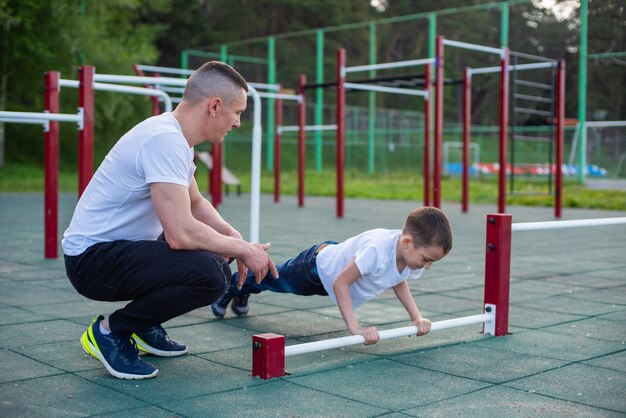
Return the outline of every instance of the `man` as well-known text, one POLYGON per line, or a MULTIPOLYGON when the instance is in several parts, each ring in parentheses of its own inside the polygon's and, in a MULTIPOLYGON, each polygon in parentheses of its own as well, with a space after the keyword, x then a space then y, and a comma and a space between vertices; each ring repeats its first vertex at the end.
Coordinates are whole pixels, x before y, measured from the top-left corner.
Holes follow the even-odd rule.
POLYGON ((174 111, 150 118, 140 123, 123 136, 107 155, 78 202, 70 225, 64 234, 63 245, 67 275, 78 292, 88 298, 103 301, 130 301, 126 306, 113 312, 109 317, 97 316, 81 338, 83 349, 102 362, 112 376, 124 379, 142 379, 156 376, 159 370, 139 357, 138 349, 159 356, 177 356, 187 353, 187 347, 170 339, 160 324, 197 308, 211 304, 221 296, 227 288, 231 273, 226 258, 236 259, 238 270, 245 277, 248 268, 260 282, 269 273, 277 277, 276 267, 266 252, 270 244, 249 243, 243 240, 241 234, 228 224, 200 193, 194 178, 193 147, 204 142, 221 143, 230 130, 240 126, 240 117, 246 108, 248 84, 239 73, 224 63, 213 61, 205 64, 193 73, 187 83, 182 101, 174 111))

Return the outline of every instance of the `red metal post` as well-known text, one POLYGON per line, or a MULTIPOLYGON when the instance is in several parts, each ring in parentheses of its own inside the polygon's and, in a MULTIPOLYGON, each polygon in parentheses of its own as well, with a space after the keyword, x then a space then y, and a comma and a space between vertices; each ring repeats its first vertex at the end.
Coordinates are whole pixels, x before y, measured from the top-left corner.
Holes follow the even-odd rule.
MULTIPOLYGON (((280 128, 282 124, 282 99, 278 98, 275 101, 275 125, 276 127, 274 139, 274 202, 280 202, 280 194, 281 158, 281 135, 280 128)), ((278 83, 278 91, 281 92, 281 85, 278 83)))
POLYGON ((509 299, 511 242, 511 232, 512 218, 510 214, 487 214, 486 239, 485 278, 484 304, 492 304, 496 306, 495 333, 496 336, 503 336, 508 334, 508 321, 509 299))
POLYGON ((500 125, 499 170, 498 212, 503 214, 506 210, 506 180, 507 174, 506 172, 507 162, 508 122, 508 105, 509 83, 509 73, 508 69, 509 63, 509 52, 508 48, 504 48, 501 61, 500 90, 500 125))
POLYGON ((214 143, 212 146, 212 166, 210 179, 211 181, 211 185, 210 189, 212 197, 212 203, 215 208, 217 208, 221 202, 221 166, 222 144, 214 143))
POLYGON ((346 63, 346 52, 344 48, 339 48, 337 52, 337 89, 336 98, 337 102, 336 111, 337 133, 336 156, 337 189, 336 202, 336 216, 341 219, 344 214, 344 176, 345 154, 345 103, 346 99, 345 90, 345 74, 343 73, 346 63))
POLYGON ((471 73, 470 68, 466 67, 464 70, 464 82, 463 105, 463 134, 462 157, 462 212, 468 212, 469 192, 469 170, 470 160, 469 156, 470 140, 471 118, 471 73))
POLYGON ((271 333, 253 335, 252 372, 252 376, 264 379, 269 379, 275 377, 280 377, 285 375, 285 354, 284 356, 285 341, 284 336, 271 333))
MULTIPOLYGON (((59 157, 59 121, 49 121, 48 128, 44 133, 44 251, 44 255, 46 259, 58 257, 58 179, 59 157)), ((59 113, 59 83, 60 73, 55 71, 50 71, 45 73, 44 78, 45 93, 44 100, 44 110, 51 113, 59 113)))
POLYGON ((431 138, 430 134, 431 124, 431 109, 433 89, 431 87, 431 65, 427 64, 424 69, 425 70, 424 79, 425 89, 428 95, 424 102, 424 133, 423 178, 424 186, 423 184, 424 196, 424 206, 430 206, 430 144, 431 138))
POLYGON ((95 67, 86 65, 79 68, 79 106, 83 111, 83 129, 79 130, 78 171, 78 195, 80 197, 87 186, 93 174, 93 158, 94 118, 94 97, 93 80, 95 71, 95 67))
POLYGON ((434 178, 433 193, 434 207, 441 208, 441 180, 442 158, 442 141, 443 119, 443 104, 444 82, 444 51, 443 36, 437 36, 436 53, 436 59, 435 63, 436 67, 435 102, 435 133, 433 171, 434 178))
POLYGON ((561 218, 562 206, 562 176, 563 154, 564 132, 565 97, 565 59, 559 60, 557 79, 557 118, 556 141, 556 162, 555 193, 554 214, 555 218, 561 218))
POLYGON ((304 91, 304 87, 306 83, 306 75, 300 74, 298 81, 298 93, 301 98, 298 108, 298 123, 299 127, 298 136, 298 207, 304 207, 305 180, 305 141, 306 109, 304 91))

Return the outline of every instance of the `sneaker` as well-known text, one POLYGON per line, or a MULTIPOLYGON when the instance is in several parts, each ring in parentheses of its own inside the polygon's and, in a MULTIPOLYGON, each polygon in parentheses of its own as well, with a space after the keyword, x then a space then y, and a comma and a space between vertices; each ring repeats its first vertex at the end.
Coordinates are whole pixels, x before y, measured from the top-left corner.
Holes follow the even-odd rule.
POLYGON ((83 334, 81 340, 81 344, 85 352, 102 362, 109 373, 115 377, 122 379, 139 379, 152 378, 158 374, 158 369, 146 362, 140 359, 137 347, 133 338, 118 335, 113 333, 105 335, 99 331, 100 322, 105 318, 101 315, 94 318, 93 322, 83 334))
POLYGON ((135 341, 139 350, 158 356, 167 357, 171 357, 183 355, 188 351, 186 346, 170 339, 162 326, 158 325, 141 332, 132 334, 132 337, 135 341))
POLYGON ((211 305, 211 309, 213 313, 216 317, 223 318, 225 314, 227 308, 233 297, 229 291, 225 292, 216 302, 211 305))
POLYGON ((248 301, 250 294, 243 294, 233 298, 233 301, 231 305, 231 309, 236 315, 240 316, 244 316, 248 314, 249 310, 248 301))

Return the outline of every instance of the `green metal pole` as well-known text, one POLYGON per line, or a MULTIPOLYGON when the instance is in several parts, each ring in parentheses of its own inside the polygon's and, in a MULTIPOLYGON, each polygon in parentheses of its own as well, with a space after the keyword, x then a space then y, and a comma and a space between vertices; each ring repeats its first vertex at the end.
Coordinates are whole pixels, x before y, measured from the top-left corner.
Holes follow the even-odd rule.
MULTIPOLYGON (((316 33, 316 83, 319 84, 323 83, 324 79, 324 31, 319 29, 316 33)), ((318 88, 315 91, 316 102, 315 100, 315 110, 314 121, 315 125, 323 125, 324 96, 324 92, 322 88, 318 88)), ((320 172, 322 168, 323 150, 322 142, 323 138, 323 132, 318 130, 315 133, 314 139, 315 143, 315 166, 316 172, 320 172)))
POLYGON ((508 48, 509 20, 509 4, 504 2, 501 6, 501 17, 500 40, 500 48, 508 48))
MULTIPOLYGON (((375 92, 371 91, 368 94, 368 174, 373 175, 375 171, 375 145, 376 139, 375 135, 376 123, 376 96, 375 92)), ((376 64, 377 47, 376 40, 376 24, 372 21, 369 26, 369 64, 371 65, 376 64)), ((369 78, 374 78, 376 75, 376 70, 369 70, 369 78)))
POLYGON ((579 80, 578 111, 579 134, 578 161, 579 168, 578 179, 580 183, 585 183, 586 151, 587 146, 586 117, 586 98, 587 76, 587 45, 588 19, 587 15, 588 11, 588 0, 581 0, 580 17, 581 25, 579 67, 579 80))
POLYGON ((188 62, 189 56, 187 50, 185 50, 181 52, 181 68, 183 69, 187 69, 188 67, 188 62))
MULTIPOLYGON (((267 146, 267 170, 271 172, 273 170, 274 160, 274 144, 271 138, 274 138, 275 126, 275 111, 274 106, 275 99, 271 98, 267 100, 267 131, 266 138, 269 138, 266 142, 267 146)), ((272 84, 276 84, 276 73, 275 50, 275 39, 272 35, 267 41, 268 60, 267 69, 268 74, 267 79, 267 83, 272 84)))

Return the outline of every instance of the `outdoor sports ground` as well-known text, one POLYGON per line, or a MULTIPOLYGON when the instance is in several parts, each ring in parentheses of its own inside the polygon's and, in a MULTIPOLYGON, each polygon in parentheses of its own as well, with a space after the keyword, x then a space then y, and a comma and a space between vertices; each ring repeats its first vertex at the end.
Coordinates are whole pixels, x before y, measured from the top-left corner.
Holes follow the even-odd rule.
MULTIPOLYGON (((426 336, 393 338, 368 347, 359 345, 288 357, 285 376, 267 380, 251 377, 252 335, 264 333, 284 334, 288 345, 348 335, 338 310, 326 297, 304 297, 266 293, 252 297, 249 317, 236 318, 230 311, 224 319, 216 319, 206 307, 164 324, 172 338, 188 344, 191 353, 177 358, 149 358, 159 370, 158 378, 142 381, 126 381, 112 378, 99 362, 84 353, 78 340, 95 314, 108 314, 120 304, 93 302, 77 294, 65 276, 63 260, 43 258, 43 194, 0 194, 0 366, 0 417, 32 416, 63 417, 73 416, 228 417, 242 416, 341 417, 465 416, 472 417, 613 417, 626 416, 626 225, 601 226, 539 231, 514 231, 512 239, 509 320, 509 335, 497 338, 481 333, 482 326, 474 325, 433 332, 426 336)), ((420 203, 407 201, 347 200, 344 219, 335 217, 333 198, 308 197, 304 208, 297 208, 296 198, 287 196, 277 205, 268 194, 261 197, 260 241, 272 243, 271 254, 276 262, 284 261, 310 245, 327 239, 342 240, 373 227, 400 228, 408 212, 420 203)), ((454 245, 451 253, 411 285, 417 304, 427 318, 437 321, 483 313, 486 215, 496 207, 473 205, 468 213, 462 213, 458 204, 444 202, 443 207, 453 223, 454 245)), ((407 314, 392 293, 386 293, 357 311, 360 321, 384 329, 408 326, 407 314)), ((247 195, 226 197, 219 212, 246 236, 249 229, 250 199, 247 195)), ((552 208, 508 207, 514 222, 554 221, 552 208)), ((563 220, 624 217, 626 211, 564 209, 563 220)), ((76 194, 61 194, 60 231, 66 228, 76 201, 76 194)))

